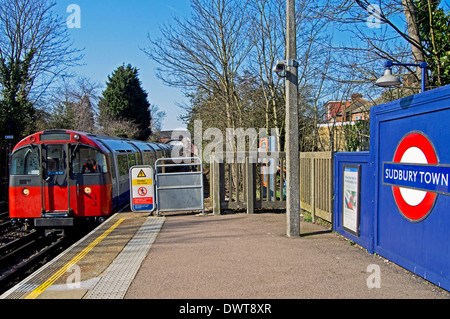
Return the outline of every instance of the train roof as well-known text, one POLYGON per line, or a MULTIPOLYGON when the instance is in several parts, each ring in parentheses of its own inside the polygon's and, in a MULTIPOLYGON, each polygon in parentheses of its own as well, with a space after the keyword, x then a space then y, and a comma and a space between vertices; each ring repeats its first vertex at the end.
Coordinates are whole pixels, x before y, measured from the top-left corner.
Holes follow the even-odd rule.
POLYGON ((97 147, 104 150, 108 149, 114 152, 134 152, 138 150, 143 151, 150 151, 162 149, 158 144, 147 142, 107 136, 81 132, 70 130, 47 130, 32 134, 26 137, 17 144, 14 149, 21 147, 28 144, 51 143, 65 142, 80 143, 86 144, 97 147))

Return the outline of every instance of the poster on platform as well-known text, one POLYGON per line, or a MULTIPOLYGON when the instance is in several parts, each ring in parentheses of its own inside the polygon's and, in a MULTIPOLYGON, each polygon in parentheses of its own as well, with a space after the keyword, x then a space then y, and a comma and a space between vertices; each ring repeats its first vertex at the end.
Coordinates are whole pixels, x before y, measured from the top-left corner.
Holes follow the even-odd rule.
POLYGON ((354 235, 359 237, 360 199, 360 175, 361 169, 360 165, 343 165, 343 198, 342 202, 343 204, 342 225, 345 230, 350 233, 354 235))

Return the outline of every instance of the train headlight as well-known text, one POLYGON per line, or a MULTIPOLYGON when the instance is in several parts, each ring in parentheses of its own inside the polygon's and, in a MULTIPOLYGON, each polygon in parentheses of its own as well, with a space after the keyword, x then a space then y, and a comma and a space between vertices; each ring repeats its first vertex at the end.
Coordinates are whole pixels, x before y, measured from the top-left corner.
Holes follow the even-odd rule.
POLYGON ((86 187, 85 186, 84 191, 86 194, 90 194, 92 190, 91 189, 90 187, 86 187))
POLYGON ((78 134, 74 134, 73 138, 77 141, 81 138, 80 137, 78 134))
POLYGON ((29 189, 25 188, 22 190, 23 195, 28 196, 30 192, 29 189))

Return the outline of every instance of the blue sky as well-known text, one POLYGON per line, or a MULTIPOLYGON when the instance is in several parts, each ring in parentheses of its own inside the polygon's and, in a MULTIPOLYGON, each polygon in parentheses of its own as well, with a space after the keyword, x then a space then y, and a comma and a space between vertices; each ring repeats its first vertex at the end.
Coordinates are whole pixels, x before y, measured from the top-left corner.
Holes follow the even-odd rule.
MULTIPOLYGON (((190 10, 190 0, 55 0, 57 4, 55 8, 56 13, 66 19, 72 14, 66 10, 72 3, 80 7, 81 28, 68 28, 76 48, 84 48, 84 65, 73 70, 77 75, 88 77, 93 81, 99 83, 104 87, 108 77, 118 66, 128 63, 139 69, 141 82, 148 95, 148 100, 150 104, 156 105, 168 114, 162 124, 162 130, 170 130, 186 126, 176 118, 182 111, 178 104, 187 104, 187 100, 179 89, 166 86, 155 75, 157 65, 144 54, 139 48, 148 47, 149 43, 146 35, 151 34, 153 39, 159 38, 160 27, 171 22, 174 16, 189 16, 190 10)), ((447 10, 450 0, 443 0, 442 4, 447 10)))
POLYGON ((72 4, 79 5, 81 22, 80 28, 69 28, 69 32, 76 48, 84 48, 84 65, 73 70, 78 76, 85 76, 98 83, 104 87, 108 77, 118 66, 128 63, 139 69, 141 82, 148 95, 148 101, 167 113, 162 125, 162 130, 170 130, 186 126, 177 120, 178 114, 183 111, 176 105, 187 101, 180 90, 166 86, 156 77, 156 64, 145 55, 139 48, 148 47, 149 43, 147 37, 148 33, 154 38, 158 38, 160 26, 169 23, 174 16, 187 16, 190 11, 190 0, 132 0, 128 1, 120 0, 56 0, 55 12, 66 20, 73 11, 67 12, 68 6, 72 4))

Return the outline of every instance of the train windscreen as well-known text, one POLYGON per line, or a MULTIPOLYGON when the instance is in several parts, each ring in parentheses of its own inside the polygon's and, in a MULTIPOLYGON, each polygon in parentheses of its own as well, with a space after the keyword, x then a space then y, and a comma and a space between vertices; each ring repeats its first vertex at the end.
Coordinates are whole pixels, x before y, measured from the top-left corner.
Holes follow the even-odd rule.
POLYGON ((39 151, 37 147, 27 146, 16 151, 12 154, 11 163, 11 175, 38 175, 40 171, 39 168, 39 151))

